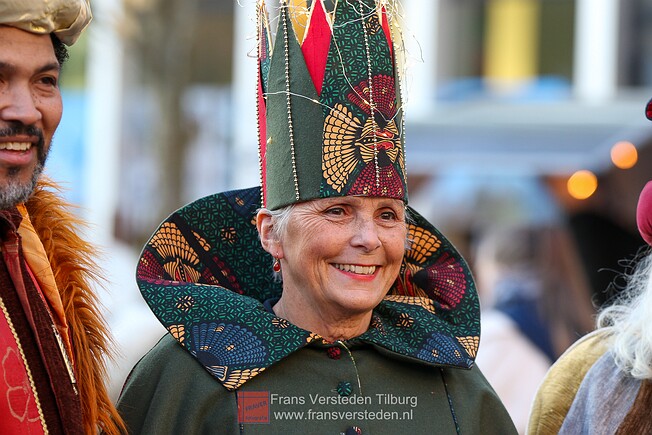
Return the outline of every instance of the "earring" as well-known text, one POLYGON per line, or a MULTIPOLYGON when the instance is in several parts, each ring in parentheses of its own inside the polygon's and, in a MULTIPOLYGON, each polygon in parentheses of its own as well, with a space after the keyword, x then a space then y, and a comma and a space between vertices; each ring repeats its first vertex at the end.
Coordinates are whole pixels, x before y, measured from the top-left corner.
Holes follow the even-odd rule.
POLYGON ((278 273, 281 271, 281 267, 280 262, 278 258, 275 258, 273 265, 273 271, 277 273, 278 273))

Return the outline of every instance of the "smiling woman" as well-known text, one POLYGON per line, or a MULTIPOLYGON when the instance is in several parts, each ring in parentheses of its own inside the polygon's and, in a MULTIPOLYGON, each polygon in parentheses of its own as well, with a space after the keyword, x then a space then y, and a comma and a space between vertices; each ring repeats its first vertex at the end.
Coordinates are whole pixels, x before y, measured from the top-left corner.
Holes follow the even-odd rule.
POLYGON ((259 112, 261 187, 210 195, 179 210, 162 223, 142 252, 137 274, 138 285, 152 310, 170 333, 135 367, 124 388, 118 405, 132 433, 214 433, 219 426, 219 433, 419 433, 423 432, 505 434, 516 432, 500 400, 473 363, 479 341, 479 306, 471 273, 462 257, 440 232, 408 206, 398 74, 396 4, 383 0, 337 1, 334 16, 321 1, 312 1, 306 33, 299 41, 295 25, 303 15, 285 3, 280 6, 276 48, 270 56, 270 36, 264 4, 259 4, 259 112))
POLYGON ((257 224, 264 249, 280 262, 283 280, 283 294, 273 308, 274 312, 303 328, 312 331, 333 342, 358 336, 367 330, 373 310, 385 296, 398 275, 403 257, 405 240, 407 232, 403 202, 397 199, 353 197, 341 197, 313 200, 295 205, 290 209, 286 226, 280 231, 275 231, 275 222, 269 211, 265 209, 258 213, 257 224))

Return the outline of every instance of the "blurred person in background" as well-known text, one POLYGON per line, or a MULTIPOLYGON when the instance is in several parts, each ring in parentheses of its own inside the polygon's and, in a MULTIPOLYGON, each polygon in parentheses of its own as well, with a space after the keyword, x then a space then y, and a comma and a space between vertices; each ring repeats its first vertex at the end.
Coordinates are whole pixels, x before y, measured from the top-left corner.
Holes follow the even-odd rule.
POLYGON ((62 116, 62 101, 59 88, 60 69, 67 57, 67 45, 73 44, 91 19, 90 4, 85 0, 5 0, 0 3, 0 248, 2 255, 0 266, 0 369, 0 431, 3 435, 35 433, 64 434, 119 433, 120 419, 106 392, 104 358, 108 348, 108 334, 91 286, 101 278, 94 262, 95 248, 77 235, 80 222, 62 199, 55 184, 41 176, 54 134, 62 116))
MULTIPOLYGON (((549 371, 540 388, 533 406, 528 431, 532 434, 561 433, 565 434, 588 433, 613 434, 648 434, 652 433, 652 342, 652 256, 649 249, 638 260, 635 271, 626 278, 627 285, 621 292, 614 303, 604 308, 598 315, 598 330, 579 341, 566 352, 549 371)), ((637 223, 640 234, 648 244, 652 244, 652 182, 648 182, 640 194, 637 211, 637 223)))
POLYGON ((335 5, 334 23, 321 0, 313 2, 305 37, 298 39, 293 21, 294 6, 281 3, 276 41, 271 59, 265 5, 259 2, 259 120, 262 187, 212 195, 183 207, 162 223, 142 252, 136 278, 144 298, 169 332, 133 369, 117 405, 131 433, 183 434, 214 433, 373 433, 510 434, 516 432, 506 410, 473 361, 479 340, 479 304, 469 269, 457 251, 432 225, 408 207, 399 80, 401 43, 394 2, 370 0, 340 1, 335 5))
POLYGON ((591 305, 591 292, 572 238, 568 231, 560 222, 499 224, 484 230, 475 244, 473 265, 482 309, 482 340, 476 361, 504 403, 520 433, 525 433, 531 405, 539 385, 550 366, 573 342, 593 329, 593 309, 591 305))

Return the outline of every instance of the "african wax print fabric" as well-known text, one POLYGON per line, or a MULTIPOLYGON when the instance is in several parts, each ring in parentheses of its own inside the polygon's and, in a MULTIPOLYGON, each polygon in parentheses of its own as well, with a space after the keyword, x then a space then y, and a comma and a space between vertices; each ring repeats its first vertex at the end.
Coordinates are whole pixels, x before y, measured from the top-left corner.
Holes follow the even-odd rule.
MULTIPOLYGON (((318 335, 297 327, 267 311, 262 303, 268 299, 280 297, 282 288, 271 273, 273 258, 260 247, 254 218, 260 202, 260 188, 251 188, 212 195, 196 201, 175 212, 161 224, 144 248, 137 269, 137 282, 143 296, 156 316, 178 342, 203 365, 206 370, 228 390, 236 389, 261 372, 310 343, 324 341, 318 335)), ((409 209, 414 221, 408 225, 410 247, 406 251, 399 275, 387 296, 373 311, 371 328, 354 340, 369 344, 385 355, 427 365, 472 368, 479 341, 479 306, 474 284, 468 266, 450 243, 430 224, 417 213, 409 209)))

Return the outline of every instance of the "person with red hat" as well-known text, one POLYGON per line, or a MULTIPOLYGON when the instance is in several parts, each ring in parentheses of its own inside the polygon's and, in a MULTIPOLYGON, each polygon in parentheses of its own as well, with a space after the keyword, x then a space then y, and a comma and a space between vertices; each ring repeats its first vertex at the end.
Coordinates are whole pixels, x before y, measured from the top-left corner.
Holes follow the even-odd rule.
MULTIPOLYGON (((577 342, 552 366, 539 389, 531 412, 528 429, 528 434, 568 434, 589 433, 612 434, 648 434, 652 432, 652 337, 652 251, 648 250, 638 261, 633 273, 627 277, 627 284, 614 304, 607 307, 599 313, 597 321, 598 329, 577 342)), ((652 246, 652 180, 643 187, 639 198, 636 215, 638 230, 647 244, 652 246)), ((652 120, 652 101, 646 106, 646 116, 652 120)))

